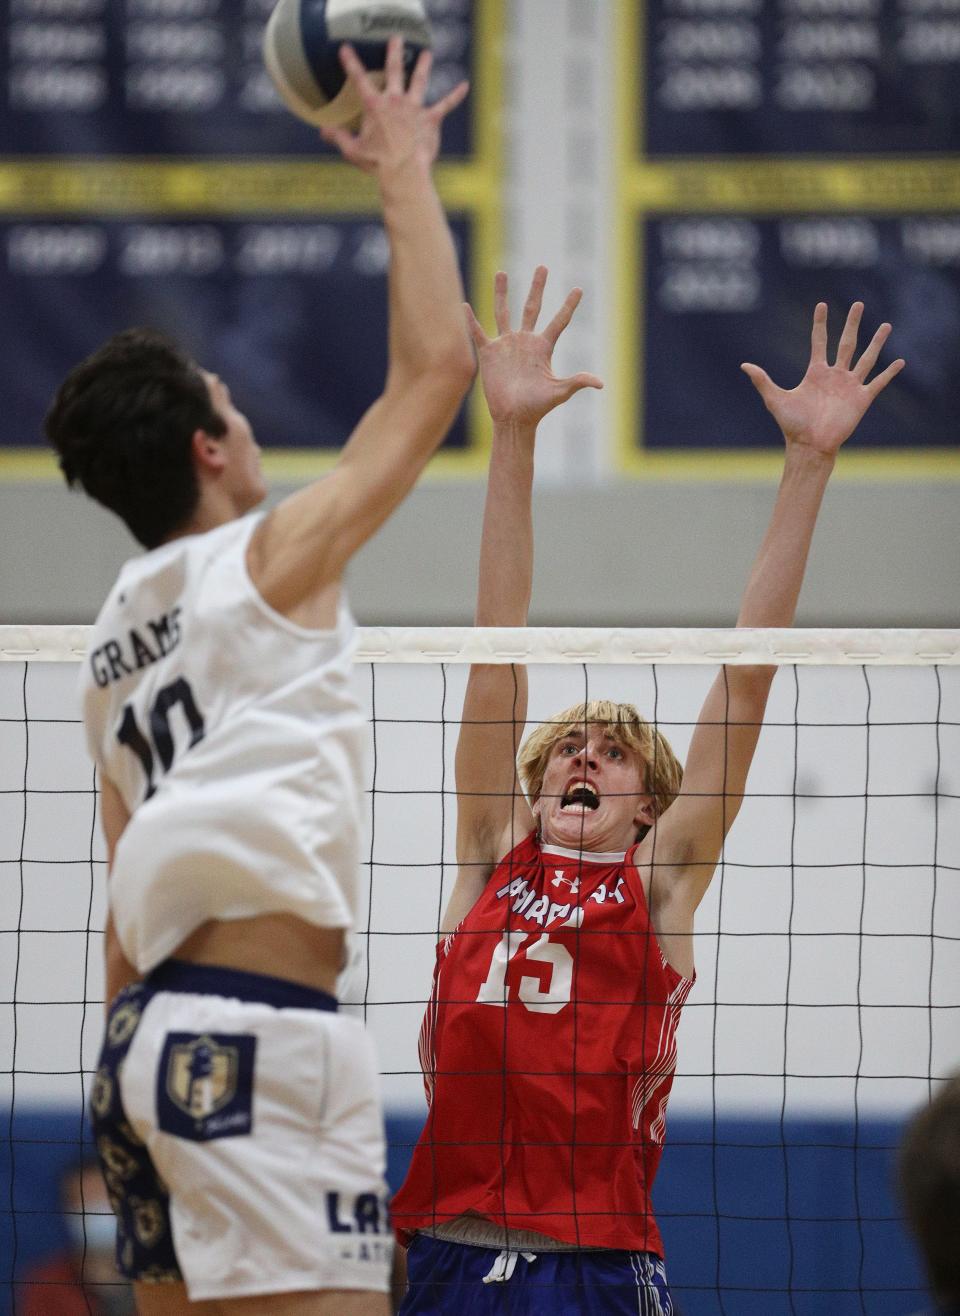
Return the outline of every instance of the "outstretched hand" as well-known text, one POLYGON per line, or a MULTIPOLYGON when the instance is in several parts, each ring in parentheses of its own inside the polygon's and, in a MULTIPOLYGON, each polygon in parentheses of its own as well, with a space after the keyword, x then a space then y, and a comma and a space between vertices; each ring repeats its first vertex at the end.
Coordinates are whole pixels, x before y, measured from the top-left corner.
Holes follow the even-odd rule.
POLYGON ((745 362, 741 367, 751 380, 782 431, 788 445, 799 444, 826 455, 834 455, 853 431, 875 398, 904 367, 904 359, 897 359, 868 383, 868 378, 891 331, 889 322, 881 325, 856 363, 852 364, 856 350, 859 327, 864 307, 861 301, 851 305, 839 343, 835 364, 827 362, 827 305, 821 302, 815 307, 810 361, 804 378, 795 389, 785 390, 777 386, 759 366, 745 362))
POLYGON ((494 303, 497 337, 489 339, 469 304, 466 308, 468 323, 477 351, 482 382, 489 411, 494 422, 536 426, 544 416, 583 388, 603 389, 603 381, 593 374, 583 373, 560 379, 551 371, 552 355, 561 334, 569 324, 582 297, 582 289, 571 290, 560 310, 541 333, 535 332, 548 272, 540 265, 535 272, 523 311, 520 330, 512 330, 510 323, 507 274, 500 272, 495 276, 494 303))
POLYGON ((431 52, 423 51, 417 60, 408 87, 404 86, 403 39, 394 35, 388 42, 383 91, 379 89, 352 47, 345 43, 340 49, 340 60, 363 105, 363 118, 357 133, 343 127, 320 127, 320 135, 329 143, 337 147, 346 160, 368 173, 397 167, 413 159, 428 167, 433 164, 439 151, 442 121, 465 99, 469 89, 468 82, 462 82, 432 106, 425 105, 432 61, 431 52))

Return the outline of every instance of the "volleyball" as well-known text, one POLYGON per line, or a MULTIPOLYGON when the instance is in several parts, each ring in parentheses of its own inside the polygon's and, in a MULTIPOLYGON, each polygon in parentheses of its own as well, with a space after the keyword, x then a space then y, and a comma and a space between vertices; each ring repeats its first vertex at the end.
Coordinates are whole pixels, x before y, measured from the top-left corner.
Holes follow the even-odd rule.
POLYGON ((264 39, 264 59, 269 74, 286 106, 298 117, 311 125, 333 127, 347 124, 359 117, 362 109, 357 93, 346 77, 338 55, 341 44, 348 41, 355 48, 361 61, 382 86, 388 38, 397 35, 404 37, 405 75, 409 76, 421 51, 431 46, 431 28, 422 0, 278 0, 266 27, 264 39))

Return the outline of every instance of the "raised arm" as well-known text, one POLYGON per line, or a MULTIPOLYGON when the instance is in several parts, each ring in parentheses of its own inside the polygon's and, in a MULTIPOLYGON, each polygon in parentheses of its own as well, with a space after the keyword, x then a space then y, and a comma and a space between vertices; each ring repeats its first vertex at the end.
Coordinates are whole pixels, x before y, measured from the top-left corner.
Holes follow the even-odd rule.
MULTIPOLYGON (((749 363, 742 366, 780 427, 786 444, 784 469, 771 520, 744 592, 737 624, 743 627, 787 627, 792 625, 820 504, 838 452, 878 394, 905 365, 900 359, 867 382, 892 327, 882 324, 859 359, 853 364, 863 305, 857 301, 849 311, 833 365, 827 361, 827 306, 820 302, 814 314, 810 363, 800 386, 790 391, 779 388, 760 367, 749 363)), ((727 833, 740 807, 775 671, 775 667, 724 667, 710 690, 691 741, 681 792, 643 845, 654 861, 653 887, 662 913, 669 903, 671 928, 681 929, 704 894, 727 833)))
MULTIPOLYGON (((489 339, 470 308, 466 312, 476 348, 486 401, 493 421, 493 437, 482 532, 475 623, 479 626, 525 626, 532 587, 533 551, 531 500, 537 427, 544 416, 584 387, 602 388, 602 381, 590 373, 557 379, 551 368, 553 350, 581 300, 581 290, 574 289, 544 331, 536 332, 547 275, 545 267, 537 267, 517 331, 511 328, 506 274, 498 273, 495 282, 496 338, 489 339)), ((527 679, 523 666, 473 665, 468 681, 456 760, 460 873, 444 922, 444 931, 455 926, 474 903, 498 859, 532 827, 532 817, 516 778, 516 752, 526 719, 527 679)))
MULTIPOLYGON (((439 148, 441 122, 467 95, 463 83, 431 108, 424 105, 430 69, 430 53, 421 55, 406 92, 403 81, 402 42, 395 37, 389 45, 385 89, 378 92, 352 48, 342 48, 342 61, 364 104, 364 118, 358 136, 337 128, 323 133, 349 161, 377 180, 390 249, 388 371, 383 393, 358 423, 331 475, 289 497, 266 519, 251 545, 250 568, 255 584, 268 602, 285 614, 307 620, 298 614, 339 578, 351 555, 374 533, 407 494, 444 437, 474 376, 475 364, 463 320, 463 291, 453 240, 430 173, 439 148)), ((323 333, 336 334, 337 325, 328 322, 318 334, 320 352, 323 333)))

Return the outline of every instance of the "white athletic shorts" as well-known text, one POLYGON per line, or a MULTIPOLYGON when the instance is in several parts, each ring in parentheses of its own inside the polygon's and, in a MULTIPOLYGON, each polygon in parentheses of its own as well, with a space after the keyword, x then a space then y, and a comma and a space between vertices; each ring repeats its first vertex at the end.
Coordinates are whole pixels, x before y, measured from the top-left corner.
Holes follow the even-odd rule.
POLYGON ((146 1281, 184 1280, 192 1300, 329 1289, 388 1290, 393 1247, 384 1176, 385 1148, 377 1069, 371 1041, 357 1020, 337 1014, 334 998, 278 979, 168 960, 143 982, 125 990, 113 1004, 91 1100, 94 1134, 118 1223, 118 1265, 128 1279, 146 1281))

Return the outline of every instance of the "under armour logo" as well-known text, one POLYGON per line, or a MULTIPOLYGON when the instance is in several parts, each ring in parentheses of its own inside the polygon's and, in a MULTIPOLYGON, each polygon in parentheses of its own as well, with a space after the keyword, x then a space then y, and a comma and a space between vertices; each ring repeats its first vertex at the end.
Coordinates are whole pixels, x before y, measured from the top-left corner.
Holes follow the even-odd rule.
POLYGON ((580 881, 578 877, 571 880, 565 876, 563 870, 555 870, 555 876, 552 882, 552 886, 558 886, 562 883, 567 885, 570 889, 571 894, 575 894, 579 891, 580 881))

